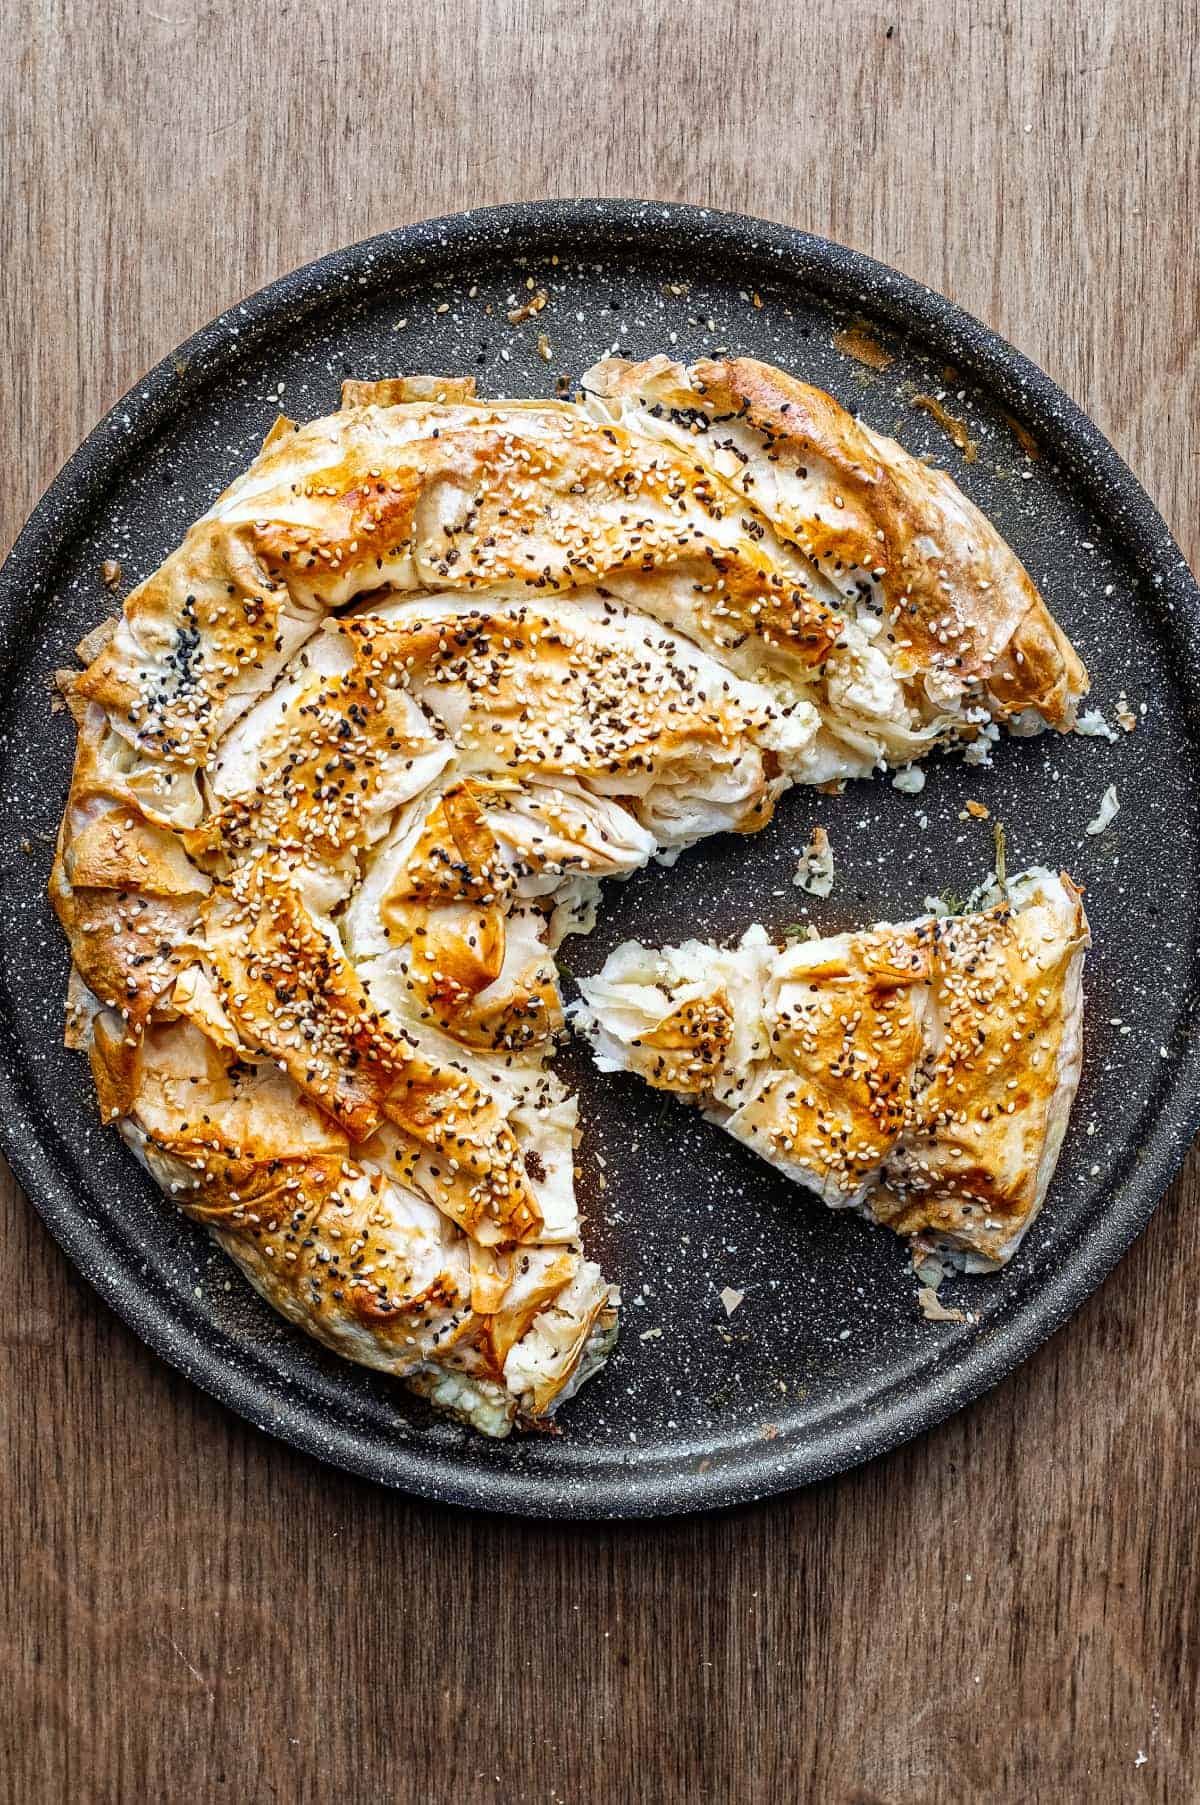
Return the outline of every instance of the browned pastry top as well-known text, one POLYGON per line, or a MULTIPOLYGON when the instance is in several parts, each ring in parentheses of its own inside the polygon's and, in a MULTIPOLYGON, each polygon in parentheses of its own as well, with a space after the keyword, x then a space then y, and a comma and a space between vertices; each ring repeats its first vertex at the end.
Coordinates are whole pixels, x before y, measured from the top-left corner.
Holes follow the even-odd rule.
POLYGON ((542 1416, 604 1356, 615 1321, 615 1293, 581 1251, 574 1197, 574 1104, 545 1065, 562 1020, 553 949, 588 922, 599 882, 721 829, 755 830, 790 783, 836 780, 975 736, 1014 716, 1064 726, 1087 679, 1015 557, 949 481, 851 420, 829 397, 743 359, 685 370, 659 361, 592 371, 585 403, 476 401, 470 380, 433 377, 347 384, 341 412, 301 427, 280 419, 257 456, 85 650, 87 668, 68 682, 79 746, 50 889, 74 956, 68 1034, 89 1052, 102 1109, 181 1207, 209 1225, 264 1294, 294 1321, 346 1355, 396 1373, 490 1433, 542 1416), (686 430, 661 430, 675 394, 688 396, 686 430))

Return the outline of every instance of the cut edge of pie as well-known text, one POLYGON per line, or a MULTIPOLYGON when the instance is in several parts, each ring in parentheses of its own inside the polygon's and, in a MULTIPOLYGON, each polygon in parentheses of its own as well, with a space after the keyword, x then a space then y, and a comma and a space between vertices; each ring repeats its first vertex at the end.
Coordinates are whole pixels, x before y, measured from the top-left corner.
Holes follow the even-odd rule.
POLYGON ((629 1072, 700 1107, 708 1118, 833 1209, 853 1208, 910 1240, 917 1258, 934 1253, 969 1271, 995 1271, 1011 1258, 1040 1209, 1056 1165, 1079 1080, 1082 1054, 1083 962, 1091 938, 1080 891, 1066 875, 1034 867, 1002 889, 993 881, 962 915, 935 914, 852 933, 776 945, 755 925, 733 949, 695 940, 657 949, 630 940, 617 947, 571 1009, 572 1025, 588 1039, 600 1070, 629 1072))

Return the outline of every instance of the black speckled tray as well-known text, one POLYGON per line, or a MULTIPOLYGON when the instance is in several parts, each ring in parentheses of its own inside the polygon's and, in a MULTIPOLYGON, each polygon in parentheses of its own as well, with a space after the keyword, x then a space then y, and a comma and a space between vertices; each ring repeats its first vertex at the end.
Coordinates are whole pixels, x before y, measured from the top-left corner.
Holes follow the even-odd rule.
POLYGON ((101 423, 46 494, 0 575, 0 1008, 0 1126, 13 1166, 54 1235, 108 1302, 163 1356, 260 1427, 371 1479, 448 1501, 545 1516, 660 1514, 746 1500, 832 1474, 894 1446, 967 1402, 1016 1365, 1083 1300, 1144 1226, 1200 1121, 1200 1066, 1193 1024, 1197 988, 1199 592, 1158 514, 1103 437, 1046 377, 978 323, 916 283, 833 244, 748 218, 656 204, 598 201, 503 208, 409 227, 331 255, 236 307, 160 364, 101 423), (901 1243, 859 1220, 828 1213, 714 1128, 630 1080, 600 1078, 574 1047, 559 1067, 582 1094, 581 1198, 590 1247, 624 1291, 622 1341, 607 1370, 563 1411, 562 1434, 489 1443, 427 1415, 397 1386, 326 1355, 268 1311, 201 1231, 179 1218, 96 1117, 86 1063, 60 1046, 66 951, 43 894, 73 751, 69 718, 51 714, 45 677, 111 606, 99 570, 115 557, 129 585, 150 571, 253 453, 279 410, 306 419, 335 407, 342 376, 473 371, 482 394, 545 394, 609 349, 693 357, 720 347, 764 357, 823 385, 873 424, 946 465, 1013 543, 1092 669, 1095 701, 1112 721, 1123 690, 1138 726, 1112 743, 1078 737, 1002 743, 991 770, 934 760, 916 798, 876 780, 835 797, 795 791, 761 837, 718 840, 609 890, 597 933, 564 949, 569 963, 588 973, 627 935, 657 942, 810 918, 826 931, 920 913, 927 893, 969 890, 991 863, 990 827, 961 813, 973 796, 1007 824, 1010 870, 1036 861, 1065 866, 1085 886, 1094 934, 1084 1077, 1050 1200, 1008 1272, 946 1284, 942 1297, 970 1312, 963 1325, 925 1322, 901 1243), (836 850, 840 879, 827 902, 810 902, 790 882, 797 851, 819 821, 836 850), (980 448, 970 465, 933 419, 910 405, 915 391, 941 393, 980 448), (857 317, 894 355, 875 372, 834 348, 834 333, 857 317), (530 278, 550 295, 544 312, 515 327, 505 315, 530 278), (1106 834, 1084 833, 1110 783, 1122 807, 1106 834), (727 1285, 746 1295, 730 1320, 719 1298, 727 1285), (1012 420, 1037 441, 1030 458, 1012 420))

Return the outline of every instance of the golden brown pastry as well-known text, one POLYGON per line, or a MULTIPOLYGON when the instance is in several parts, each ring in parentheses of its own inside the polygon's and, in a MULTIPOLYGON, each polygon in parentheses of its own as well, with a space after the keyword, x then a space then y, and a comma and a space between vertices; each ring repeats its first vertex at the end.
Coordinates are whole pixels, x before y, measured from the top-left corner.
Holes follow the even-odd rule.
MULTIPOLYGON (((985 754, 996 723, 1065 725, 1087 679, 1012 555, 949 483, 887 446, 888 484, 864 473, 846 531, 875 538, 896 569, 846 574, 850 539, 836 553, 815 535, 823 488, 808 511, 779 504, 781 459, 765 401, 724 422, 752 365, 702 366, 690 374, 659 361, 639 369, 607 364, 588 383, 604 402, 477 402, 470 379, 427 377, 347 384, 341 412, 303 427, 280 419, 254 462, 81 652, 88 667, 68 684, 79 749, 50 889, 74 955, 67 1032, 89 1055, 103 1111, 183 1209, 207 1224, 270 1302, 340 1353, 395 1374, 489 1434, 545 1418, 603 1359, 615 1335, 616 1293, 582 1252, 573 1178, 575 1104, 546 1066, 562 1014, 553 953, 563 935, 589 927, 600 884, 720 830, 754 831, 788 785, 866 774, 952 742, 985 754), (947 660, 926 602, 936 591, 971 624, 970 659, 947 660), (689 392, 693 418, 673 440, 650 394, 659 381, 689 392), (920 597, 920 632, 901 625, 907 597, 920 597), (719 441, 742 434, 732 470, 719 441), (1038 681, 1016 680, 1036 650, 1038 681)), ((825 426, 853 448, 865 432, 823 396, 825 426)))
POLYGON ((837 715, 881 739, 891 763, 900 762, 906 746, 891 686, 881 680, 880 657, 904 701, 910 734, 942 716, 962 716, 977 728, 1000 720, 1018 732, 1073 725, 1077 700, 1088 688, 1085 669, 1011 549, 944 471, 929 466, 851 416, 825 392, 753 359, 703 360, 688 371, 660 356, 638 365, 614 358, 594 367, 584 379, 593 413, 675 446, 734 489, 813 563, 838 612, 867 636, 871 657, 855 639, 836 649, 828 687, 837 715), (878 685, 889 702, 890 724, 872 706, 878 685))
POLYGON ((1041 1206, 1056 1163, 1079 1078, 1082 1041, 1082 967, 1089 936, 1080 893, 1066 876, 1033 870, 981 910, 775 948, 756 927, 731 951, 696 941, 658 951, 626 941, 582 988, 574 1024, 591 1040, 601 1070, 634 1070, 651 1085, 699 1103, 709 1117, 834 1208, 852 1207, 971 1270, 989 1270, 1008 1261, 1041 1206))

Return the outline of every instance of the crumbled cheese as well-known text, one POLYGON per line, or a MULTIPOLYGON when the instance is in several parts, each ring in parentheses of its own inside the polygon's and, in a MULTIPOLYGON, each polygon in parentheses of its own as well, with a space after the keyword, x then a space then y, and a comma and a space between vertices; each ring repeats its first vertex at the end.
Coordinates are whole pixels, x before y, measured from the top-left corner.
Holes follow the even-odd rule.
POLYGON ((744 1301, 745 1293, 727 1286, 720 1293, 721 1301, 725 1309, 727 1317, 731 1317, 744 1301))
POLYGON ((895 773, 892 779, 892 787, 905 794, 916 795, 924 789, 926 780, 924 771, 918 768, 909 766, 895 773))
POLYGON ((1092 709, 1077 717, 1073 730, 1079 736, 1104 738, 1110 743, 1115 743, 1119 737, 1099 709, 1092 709))
POLYGON ((963 755, 963 762, 969 766, 990 767, 992 763, 992 752, 1000 737, 999 728, 991 721, 980 726, 977 736, 965 749, 963 755))

